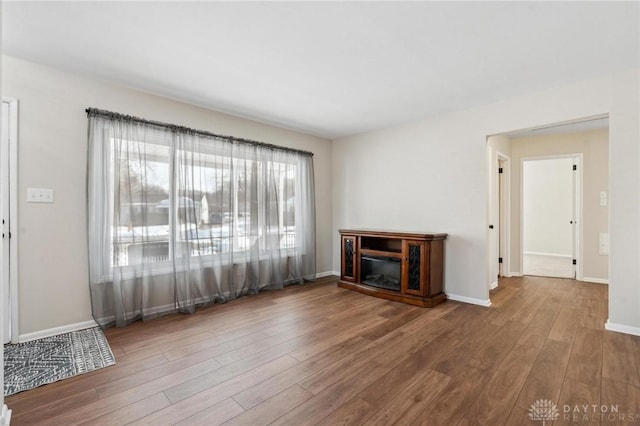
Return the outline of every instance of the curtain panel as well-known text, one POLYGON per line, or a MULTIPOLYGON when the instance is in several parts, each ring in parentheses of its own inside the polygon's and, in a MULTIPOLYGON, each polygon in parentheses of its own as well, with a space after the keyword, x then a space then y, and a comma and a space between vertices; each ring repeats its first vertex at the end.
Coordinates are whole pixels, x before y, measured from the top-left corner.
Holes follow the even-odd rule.
POLYGON ((87 186, 89 273, 94 320, 103 327, 126 325, 138 319, 146 319, 173 312, 193 313, 197 306, 226 301, 267 288, 278 289, 289 283, 315 279, 315 207, 313 157, 308 153, 278 147, 90 109, 89 113, 87 186))

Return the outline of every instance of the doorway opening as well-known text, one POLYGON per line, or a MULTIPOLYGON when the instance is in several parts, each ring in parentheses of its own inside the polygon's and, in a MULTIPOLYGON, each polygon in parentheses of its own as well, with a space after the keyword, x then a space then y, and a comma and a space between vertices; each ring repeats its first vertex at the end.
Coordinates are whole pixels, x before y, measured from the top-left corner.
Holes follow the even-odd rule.
MULTIPOLYGON (((498 278, 524 276, 522 274, 564 276, 591 283, 608 284, 609 254, 608 250, 609 232, 608 192, 609 158, 609 123, 607 114, 487 136, 487 286, 489 291, 499 285, 498 278), (524 209, 532 206, 540 208, 548 214, 559 206, 558 202, 540 201, 525 206, 523 197, 525 164, 563 158, 569 166, 570 178, 557 178, 540 187, 543 195, 559 186, 560 179, 564 188, 569 188, 571 195, 564 202, 565 209, 555 226, 561 226, 564 244, 563 249, 537 248, 526 244, 524 240, 539 236, 529 225, 525 225, 524 209), (525 267, 524 262, 539 254, 560 256, 547 256, 546 260, 568 259, 569 263, 568 273, 548 273, 532 271, 529 263, 525 267)), ((553 227, 547 224, 546 231, 553 227)), ((561 236, 559 232, 551 237, 561 236)))
POLYGON ((582 279, 582 274, 577 272, 576 265, 582 265, 580 240, 582 220, 578 220, 582 210, 581 198, 582 178, 581 172, 582 154, 522 158, 521 175, 521 262, 523 275, 528 275, 563 278, 582 279))

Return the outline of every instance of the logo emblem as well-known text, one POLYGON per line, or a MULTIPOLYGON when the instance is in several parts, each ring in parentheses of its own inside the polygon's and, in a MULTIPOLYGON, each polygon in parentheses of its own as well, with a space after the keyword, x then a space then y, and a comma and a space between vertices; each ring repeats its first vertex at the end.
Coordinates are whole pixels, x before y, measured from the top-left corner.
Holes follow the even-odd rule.
POLYGON ((540 399, 536 401, 530 406, 528 415, 531 420, 536 421, 542 421, 544 426, 546 423, 546 421, 553 421, 558 419, 560 415, 559 411, 555 403, 549 400, 540 399))

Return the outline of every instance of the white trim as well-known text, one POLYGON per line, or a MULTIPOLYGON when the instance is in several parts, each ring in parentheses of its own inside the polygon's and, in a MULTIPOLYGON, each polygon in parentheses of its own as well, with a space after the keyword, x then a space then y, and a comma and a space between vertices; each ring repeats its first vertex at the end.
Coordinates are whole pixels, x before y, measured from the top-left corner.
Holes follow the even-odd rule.
POLYGON ((504 276, 510 276, 506 273, 510 267, 511 220, 511 157, 496 150, 497 160, 503 162, 502 185, 502 197, 500 197, 500 191, 498 191, 500 221, 498 221, 499 237, 499 247, 502 246, 503 254, 498 248, 498 257, 503 257, 503 263, 499 265, 499 272, 504 276))
POLYGON ((486 228, 487 259, 486 269, 487 294, 497 286, 496 278, 501 276, 506 277, 510 276, 507 272, 510 267, 510 235, 511 229, 510 224, 511 206, 511 158, 500 151, 490 143, 491 134, 486 137, 487 183, 487 225, 493 225, 486 228), (503 170, 502 174, 498 173, 501 166, 503 170), (501 257, 503 262, 498 263, 501 257))
POLYGON ((523 252, 524 255, 531 255, 544 256, 555 257, 572 258, 572 255, 568 254, 551 253, 535 252, 523 252))
POLYGON ((18 277, 19 273, 18 262, 18 237, 19 233, 18 210, 18 151, 19 147, 18 118, 19 110, 18 99, 3 97, 3 101, 9 101, 10 115, 10 146, 14 147, 10 151, 10 163, 15 166, 11 168, 10 184, 11 188, 10 195, 10 210, 11 228, 12 234, 9 242, 11 255, 10 264, 11 332, 11 342, 16 344, 19 334, 19 298, 18 277))
POLYGON ((5 404, 3 404, 0 416, 0 425, 5 426, 6 424, 6 426, 10 425, 12 410, 9 410, 5 404))
POLYGON ((583 243, 584 233, 584 193, 583 195, 584 187, 584 178, 583 171, 584 165, 583 154, 578 154, 576 161, 578 176, 576 180, 576 197, 577 215, 578 224, 576 236, 577 251, 576 256, 577 261, 576 276, 576 280, 583 280, 584 270, 584 247, 583 243))
POLYGON ((21 343, 29 341, 53 336, 66 333, 85 329, 98 326, 98 324, 93 320, 62 326, 43 330, 22 335, 19 336, 19 343, 21 343))
POLYGON ((623 333, 638 336, 640 336, 640 327, 637 327, 620 324, 613 323, 608 320, 605 324, 605 329, 611 331, 623 333))
POLYGON ((509 276, 512 277, 523 277, 523 273, 519 272, 517 272, 511 271, 510 273, 509 271, 509 276))
MULTIPOLYGON (((150 316, 158 314, 169 314, 178 312, 178 310, 173 303, 162 305, 153 307, 148 309, 144 309, 144 315, 150 316)), ((216 300, 212 297, 204 298, 206 297, 201 297, 194 300, 195 305, 212 302, 211 301, 216 300)), ((134 316, 134 312, 128 312, 126 316, 130 318, 134 316)), ((225 297, 229 296, 228 292, 224 293, 225 297)), ((110 317, 112 321, 116 317, 111 317, 110 317)))
POLYGON ((491 302, 490 299, 483 300, 481 299, 471 298, 469 297, 452 294, 447 293, 446 295, 449 300, 461 302, 471 304, 487 307, 491 306, 491 302))
POLYGON ((607 279, 597 278, 587 277, 583 277, 582 281, 592 283, 609 285, 609 280, 607 279))
POLYGON ((9 211, 6 212, 9 222, 9 226, 7 232, 11 232, 11 237, 8 242, 8 252, 10 255, 8 267, 9 273, 9 282, 10 330, 10 343, 18 343, 19 329, 19 325, 18 280, 18 213, 17 209, 18 203, 18 175, 17 171, 18 161, 18 99, 7 97, 2 97, 2 102, 8 104, 9 112, 9 144, 6 148, 8 149, 9 180, 9 196, 7 200, 9 203, 9 211))
POLYGON ((324 271, 326 272, 316 273, 315 277, 317 278, 321 278, 329 276, 340 276, 340 273, 335 271, 324 271))
MULTIPOLYGON (((152 316, 156 314, 161 314, 166 315, 179 312, 178 311, 174 304, 164 304, 166 305, 161 305, 144 310, 144 315, 148 316, 152 316)), ((101 323, 105 324, 109 324, 116 321, 114 315, 103 317, 98 319, 101 323)), ((142 313, 127 312, 126 317, 129 318, 133 318, 142 313)), ((204 298, 199 298, 195 300, 200 300, 200 304, 204 298)))
POLYGON ((498 281, 493 282, 490 286, 491 291, 492 290, 498 287, 498 281))

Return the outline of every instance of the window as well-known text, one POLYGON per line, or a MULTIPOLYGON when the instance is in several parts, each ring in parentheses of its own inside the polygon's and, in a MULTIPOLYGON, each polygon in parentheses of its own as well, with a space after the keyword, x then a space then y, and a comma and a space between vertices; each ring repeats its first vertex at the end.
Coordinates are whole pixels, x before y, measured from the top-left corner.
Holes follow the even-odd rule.
POLYGON ((172 255, 198 257, 230 252, 242 253, 257 245, 260 251, 295 249, 296 235, 295 216, 297 164, 291 162, 248 159, 184 150, 175 150, 177 162, 172 165, 170 146, 156 143, 111 139, 111 180, 114 184, 113 201, 115 206, 112 224, 111 255, 111 268, 144 264, 166 264, 172 255))
POLYGON ((145 318, 175 311, 194 312, 196 305, 228 300, 266 287, 281 288, 285 283, 315 278, 315 222, 313 160, 310 153, 146 120, 89 108, 88 168, 87 195, 89 275, 94 319, 101 325, 125 325, 138 318, 145 318))

